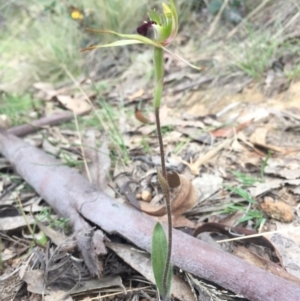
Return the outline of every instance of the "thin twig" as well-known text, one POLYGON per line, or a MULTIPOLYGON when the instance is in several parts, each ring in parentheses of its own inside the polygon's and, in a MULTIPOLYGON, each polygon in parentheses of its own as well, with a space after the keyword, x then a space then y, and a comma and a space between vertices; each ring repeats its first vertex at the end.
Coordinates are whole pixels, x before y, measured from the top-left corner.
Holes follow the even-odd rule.
POLYGON ((289 228, 280 230, 276 230, 272 231, 259 233, 250 235, 245 235, 238 237, 226 239, 215 241, 218 243, 228 242, 240 240, 246 239, 259 237, 267 235, 282 233, 288 232, 291 231, 296 231, 300 229, 300 227, 292 227, 294 228, 289 228))
POLYGON ((208 33, 208 37, 212 37, 211 36, 215 30, 216 26, 219 21, 220 17, 227 5, 229 0, 225 0, 222 5, 213 21, 210 28, 208 33))
POLYGON ((85 169, 86 171, 87 177, 91 184, 92 182, 92 180, 89 168, 87 163, 85 151, 84 152, 83 140, 80 131, 78 121, 77 115, 74 111, 74 119, 76 127, 77 130, 80 143, 80 148, 82 155, 83 160, 85 169))
POLYGON ((233 35, 235 35, 238 30, 253 16, 265 6, 270 0, 265 0, 259 5, 244 18, 236 27, 232 29, 228 35, 227 34, 226 40, 230 39, 233 35))

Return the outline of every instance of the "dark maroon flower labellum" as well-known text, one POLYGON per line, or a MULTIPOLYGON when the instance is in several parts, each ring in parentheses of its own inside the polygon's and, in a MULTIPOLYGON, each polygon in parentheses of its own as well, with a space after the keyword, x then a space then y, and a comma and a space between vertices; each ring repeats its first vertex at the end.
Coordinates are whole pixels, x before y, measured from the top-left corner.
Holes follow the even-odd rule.
POLYGON ((153 24, 157 24, 153 21, 147 21, 145 22, 140 26, 137 28, 138 35, 139 34, 143 36, 147 37, 148 31, 152 26, 153 24))

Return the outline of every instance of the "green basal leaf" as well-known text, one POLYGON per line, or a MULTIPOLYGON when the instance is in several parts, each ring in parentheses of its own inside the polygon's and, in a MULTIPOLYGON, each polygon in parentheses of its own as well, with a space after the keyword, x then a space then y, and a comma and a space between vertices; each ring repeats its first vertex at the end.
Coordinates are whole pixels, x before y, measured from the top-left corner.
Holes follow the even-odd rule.
POLYGON ((163 285, 163 276, 167 258, 168 243, 166 235, 164 229, 159 222, 155 225, 152 236, 152 251, 151 258, 153 271, 156 284, 159 292, 164 298, 169 295, 170 289, 171 288, 172 270, 171 265, 168 271, 167 284, 167 290, 168 291, 164 292, 163 285))

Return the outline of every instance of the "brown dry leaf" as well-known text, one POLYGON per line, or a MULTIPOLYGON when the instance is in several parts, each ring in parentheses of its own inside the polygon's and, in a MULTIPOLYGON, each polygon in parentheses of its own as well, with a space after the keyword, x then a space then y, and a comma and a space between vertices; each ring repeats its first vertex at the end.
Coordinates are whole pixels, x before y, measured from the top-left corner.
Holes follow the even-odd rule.
POLYGON ((286 156, 282 158, 270 158, 267 163, 265 170, 264 170, 266 174, 275 174, 279 176, 287 179, 292 180, 299 178, 300 178, 300 162, 298 158, 294 155, 294 157, 290 156, 286 156))
MULTIPOLYGON (((284 187, 278 191, 277 196, 278 200, 282 200, 288 205, 293 207, 294 208, 296 207, 298 203, 298 199, 291 193, 289 188, 288 187, 284 187)), ((299 182, 299 180, 295 180, 293 181, 284 181, 285 183, 287 182, 292 182, 287 184, 292 185, 294 185, 291 183, 295 181, 299 182)))
POLYGON ((121 288, 124 292, 126 291, 124 286, 122 282, 122 278, 119 276, 106 276, 99 279, 91 279, 84 282, 79 286, 78 286, 72 290, 71 294, 76 294, 103 289, 104 288, 110 288, 117 287, 121 288))
POLYGON ((272 273, 287 280, 292 281, 298 284, 300 284, 300 279, 290 274, 283 268, 279 265, 258 255, 244 247, 245 246, 239 246, 234 250, 233 254, 256 266, 272 273))
POLYGON ((143 96, 144 92, 145 92, 144 89, 141 89, 137 91, 136 92, 129 96, 128 97, 129 102, 130 102, 139 98, 143 96))
POLYGON ((7 248, 3 249, 5 250, 2 249, 1 255, 2 263, 3 263, 15 257, 17 254, 16 252, 7 248))
POLYGON ((146 124, 153 123, 139 110, 136 106, 135 111, 135 116, 137 120, 138 120, 142 123, 146 124))
MULTIPOLYGON (((27 291, 38 294, 49 294, 57 290, 57 286, 52 286, 51 284, 46 287, 44 280, 44 271, 36 269, 38 270, 29 270, 24 273, 23 279, 27 284, 27 291)), ((116 287, 120 287, 124 289, 124 287, 122 283, 122 279, 118 276, 107 276, 100 279, 89 279, 85 281, 82 280, 81 285, 76 287, 72 290, 72 294, 76 294, 93 290, 98 290, 103 288, 116 287)), ((71 288, 66 288, 67 293, 71 288)))
POLYGON ((50 292, 50 290, 49 289, 45 287, 44 276, 44 271, 37 269, 35 270, 29 270, 25 272, 22 280, 24 280, 27 284, 27 290, 30 292, 38 294, 49 294, 50 292))
POLYGON ((282 259, 283 265, 286 270, 294 276, 300 279, 300 255, 299 251, 300 247, 300 234, 299 227, 295 227, 293 224, 289 224, 278 222, 276 222, 277 233, 264 234, 274 245, 279 253, 282 259))
POLYGON ((280 175, 284 177, 284 178, 291 179, 295 179, 300 178, 300 168, 299 168, 292 170, 287 168, 283 168, 285 169, 281 170, 280 175))
POLYGON ((232 238, 236 238, 236 235, 243 236, 243 240, 241 240, 241 243, 251 243, 252 246, 260 246, 268 249, 275 254, 280 264, 282 263, 280 255, 277 251, 275 247, 266 237, 262 236, 256 236, 257 232, 253 230, 242 227, 232 227, 222 223, 218 222, 219 223, 213 222, 206 222, 198 225, 195 229, 192 235, 196 237, 201 234, 209 232, 220 233, 227 236, 232 238))
POLYGON ((9 301, 11 300, 15 300, 16 295, 24 284, 24 282, 22 279, 23 275, 22 274, 22 270, 27 266, 30 259, 27 258, 22 260, 22 264, 20 264, 16 267, 13 269, 6 269, 6 271, 1 275, 0 276, 0 284, 1 300, 9 301))
POLYGON ((176 130, 182 134, 189 137, 193 140, 201 143, 208 144, 213 144, 215 138, 210 135, 210 133, 206 132, 197 133, 194 128, 178 126, 177 128, 176 126, 176 130))
POLYGON ((44 91, 46 92, 54 90, 54 86, 50 83, 44 82, 37 82, 33 84, 33 87, 38 90, 44 91))
POLYGON ((226 127, 215 130, 210 132, 214 137, 222 137, 226 138, 227 137, 231 137, 236 133, 240 131, 249 125, 250 121, 247 121, 237 126, 233 127, 226 127))
POLYGON ((256 187, 253 187, 249 188, 250 195, 254 198, 271 190, 274 189, 281 187, 283 184, 284 186, 284 181, 279 179, 269 179, 262 183, 255 183, 254 186, 256 187))
POLYGON ((167 174, 168 183, 170 188, 175 188, 179 187, 181 182, 180 177, 180 175, 179 174, 175 172, 172 172, 167 174))
POLYGON ((88 112, 91 110, 91 106, 82 98, 72 98, 71 96, 67 95, 57 95, 56 98, 64 107, 78 115, 83 113, 88 112))
POLYGON ((238 139, 235 139, 232 144, 231 147, 232 150, 236 152, 242 153, 243 152, 248 152, 250 153, 247 148, 238 141, 238 139))
MULTIPOLYGON (((184 213, 191 209, 196 205, 198 198, 198 192, 196 188, 194 186, 189 180, 185 178, 186 183, 184 185, 185 187, 189 187, 189 192, 187 196, 186 195, 185 200, 186 201, 182 202, 183 196, 178 194, 174 200, 171 202, 177 202, 180 204, 177 208, 177 209, 172 210, 172 214, 173 226, 175 228, 180 228, 185 227, 192 228, 192 229, 196 227, 196 223, 192 221, 191 221, 182 215, 184 213)), ((167 222, 168 218, 166 213, 164 216, 157 218, 162 222, 168 223, 167 222)), ((174 182, 173 184, 169 179, 170 187, 172 184, 174 188, 177 180, 175 176, 173 180, 174 182)), ((182 176, 178 177, 182 184, 182 176)), ((173 174, 178 175, 177 173, 173 173, 173 174)), ((176 204, 174 204, 174 207, 176 207, 176 204)))
POLYGON ((291 191, 293 191, 293 195, 294 194, 300 195, 300 186, 297 186, 296 188, 291 191))
POLYGON ((216 155, 217 155, 219 151, 228 146, 232 143, 233 140, 232 139, 228 139, 219 144, 214 148, 213 148, 210 150, 205 154, 201 156, 194 162, 187 162, 181 159, 181 162, 189 167, 193 175, 199 175, 200 167, 204 164, 208 162, 210 160, 216 155))
POLYGON ((244 163, 245 164, 249 162, 250 163, 254 165, 258 165, 261 158, 265 156, 265 153, 256 148, 252 143, 248 141, 248 139, 244 133, 243 132, 239 132, 237 135, 237 138, 246 145, 254 151, 255 151, 255 153, 251 152, 248 149, 247 151, 242 153, 243 154, 245 154, 245 159, 248 158, 248 160, 242 160, 244 163))
MULTIPOLYGON (((182 175, 178 175, 180 180, 180 186, 178 187, 178 191, 175 197, 171 200, 172 214, 175 216, 179 216, 183 213, 190 209, 196 204, 197 200, 197 192, 191 183, 186 177, 182 175)), ((166 209, 165 205, 154 205, 150 203, 139 201, 139 204, 142 211, 148 214, 156 216, 162 216, 166 214, 166 209)))
MULTIPOLYGON (((155 283, 154 276, 152 270, 151 260, 149 255, 138 250, 128 245, 115 243, 107 243, 107 247, 111 249, 128 264, 134 269, 143 275, 147 279, 153 283, 155 283)), ((194 301, 196 300, 191 290, 188 285, 184 282, 182 278, 177 275, 173 275, 172 280, 170 294, 182 301, 194 301)))
POLYGON ((52 84, 43 82, 38 82, 33 84, 33 87, 38 91, 35 96, 40 99, 42 99, 48 101, 58 94, 58 92, 54 87, 52 84))
POLYGON ((65 301, 72 301, 73 299, 70 295, 66 294, 67 293, 61 290, 57 290, 50 293, 49 295, 45 296, 45 301, 60 301, 58 300, 65 301))
POLYGON ((197 191, 189 179, 180 175, 181 186, 180 191, 184 189, 184 187, 186 187, 185 189, 188 190, 188 194, 186 196, 185 193, 178 193, 176 197, 172 202, 173 204, 174 202, 174 209, 172 213, 174 217, 178 217, 192 208, 196 205, 198 197, 198 195, 197 191))
MULTIPOLYGON (((255 105, 248 103, 248 105, 246 105, 247 104, 243 102, 243 103, 240 107, 240 111, 236 120, 236 122, 241 123, 248 122, 257 122, 268 117, 270 114, 270 110, 260 106, 255 105)), ((231 113, 237 113, 237 109, 231 113)))
POLYGON ((31 216, 26 216, 26 221, 23 216, 15 216, 13 217, 8 217, 0 218, 0 229, 3 231, 15 230, 20 228, 25 227, 29 224, 30 225, 34 224, 35 222, 34 218, 31 216))
POLYGON ((261 209, 270 217, 276 220, 283 222, 288 223, 293 221, 295 217, 294 215, 293 208, 285 203, 281 201, 274 202, 274 200, 270 197, 265 197, 263 202, 260 205, 261 209))
POLYGON ((277 152, 284 153, 288 152, 288 150, 284 148, 266 143, 266 139, 269 129, 270 128, 264 127, 259 127, 253 132, 249 139, 251 143, 255 144, 256 145, 261 146, 267 149, 276 151, 277 152))

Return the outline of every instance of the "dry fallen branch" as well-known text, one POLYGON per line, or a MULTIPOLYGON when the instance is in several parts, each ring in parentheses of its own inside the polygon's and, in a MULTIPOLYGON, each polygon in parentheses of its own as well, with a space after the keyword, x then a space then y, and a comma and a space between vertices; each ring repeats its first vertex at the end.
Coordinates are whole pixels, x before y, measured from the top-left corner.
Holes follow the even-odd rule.
POLYGON ((41 118, 32 122, 31 123, 13 127, 7 130, 8 133, 13 134, 17 136, 22 137, 35 132, 46 126, 51 126, 56 125, 63 122, 69 121, 73 118, 74 114, 72 112, 66 111, 67 112, 62 112, 53 114, 53 115, 41 118))
MULTIPOLYGON (((30 123, 12 127, 7 130, 8 133, 15 135, 19 137, 23 137, 27 135, 38 131, 42 128, 49 126, 52 126, 57 125, 61 123, 71 121, 75 114, 69 111, 64 111, 62 112, 55 113, 52 115, 48 116, 35 120, 30 123)), ((79 114, 77 114, 81 116, 84 115, 89 112, 88 111, 84 111, 79 114)))
MULTIPOLYGON (((17 138, 4 132, 0 132, 0 151, 13 165, 18 173, 61 215, 70 219, 77 232, 83 223, 83 218, 92 222, 107 232, 121 235, 139 247, 150 252, 152 231, 156 221, 149 216, 128 205, 119 203, 115 200, 101 192, 97 191, 91 184, 76 171, 65 166, 52 157, 17 138)), ((174 230, 173 236, 174 244, 172 259, 174 265, 190 273, 215 283, 238 294, 243 295, 253 301, 281 301, 300 300, 300 286, 253 266, 230 254, 213 247, 178 230, 174 230)))

